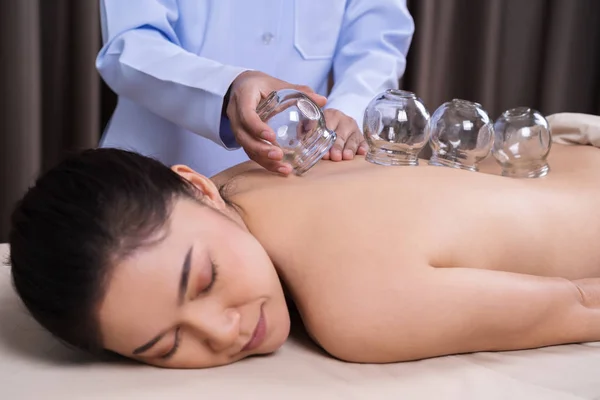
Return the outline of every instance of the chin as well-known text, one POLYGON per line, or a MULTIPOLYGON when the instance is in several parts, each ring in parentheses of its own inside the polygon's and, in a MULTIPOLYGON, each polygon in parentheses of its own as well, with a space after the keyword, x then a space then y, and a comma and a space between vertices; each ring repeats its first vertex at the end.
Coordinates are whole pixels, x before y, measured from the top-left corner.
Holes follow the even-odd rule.
POLYGON ((284 344, 288 338, 290 333, 290 321, 288 317, 285 321, 279 321, 279 323, 271 333, 270 337, 268 339, 258 351, 262 354, 268 354, 273 353, 280 349, 284 344))

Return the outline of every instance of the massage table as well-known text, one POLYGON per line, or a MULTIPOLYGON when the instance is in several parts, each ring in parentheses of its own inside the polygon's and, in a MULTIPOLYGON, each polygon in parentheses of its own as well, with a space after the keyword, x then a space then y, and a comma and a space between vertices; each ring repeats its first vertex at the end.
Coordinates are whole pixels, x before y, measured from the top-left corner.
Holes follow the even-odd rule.
MULTIPOLYGON (((290 338, 282 348, 272 355, 250 358, 228 366, 201 370, 175 370, 158 368, 123 359, 96 360, 78 351, 70 349, 53 338, 30 317, 14 292, 11 284, 9 267, 0 266, 0 400, 25 399, 287 399, 401 399, 528 399, 566 400, 585 399, 600 399, 600 343, 574 344, 511 352, 486 352, 442 357, 410 362, 379 365, 366 365, 346 363, 329 357, 321 351, 298 329, 293 330, 290 338)), ((556 142, 600 145, 600 117, 575 114, 561 114, 550 117, 556 142)), ((0 258, 6 259, 9 249, 7 244, 0 244, 0 258)))

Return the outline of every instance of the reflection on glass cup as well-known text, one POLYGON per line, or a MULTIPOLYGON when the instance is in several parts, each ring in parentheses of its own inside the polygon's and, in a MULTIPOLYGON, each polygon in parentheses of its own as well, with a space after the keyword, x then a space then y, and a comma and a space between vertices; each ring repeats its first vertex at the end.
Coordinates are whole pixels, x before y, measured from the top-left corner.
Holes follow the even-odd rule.
POLYGON ((428 137, 428 125, 430 116, 428 111, 419 98, 412 92, 389 89, 373 98, 365 110, 363 124, 363 128, 365 139, 369 147, 366 160, 373 163, 386 166, 395 165, 418 165, 418 154, 427 143, 428 137))
POLYGON ((551 130, 545 117, 539 111, 526 107, 520 107, 506 110, 496 121, 494 125, 495 137, 492 153, 496 160, 502 168, 502 174, 509 177, 520 178, 535 178, 547 175, 550 170, 547 158, 551 148, 552 139, 551 130))
POLYGON ((285 89, 273 92, 258 105, 257 112, 262 121, 268 124, 275 133, 276 137, 276 145, 282 149, 284 154, 284 162, 291 165, 296 175, 302 175, 311 168, 330 150, 336 139, 335 132, 328 130, 326 126, 324 116, 320 108, 309 98, 301 92, 293 89, 285 89))
POLYGON ((487 113, 480 104, 460 99, 453 99, 437 108, 431 118, 430 125, 430 142, 433 154, 429 161, 430 165, 451 167, 474 171, 478 171, 478 163, 486 158, 490 153, 494 138, 492 123, 487 113))

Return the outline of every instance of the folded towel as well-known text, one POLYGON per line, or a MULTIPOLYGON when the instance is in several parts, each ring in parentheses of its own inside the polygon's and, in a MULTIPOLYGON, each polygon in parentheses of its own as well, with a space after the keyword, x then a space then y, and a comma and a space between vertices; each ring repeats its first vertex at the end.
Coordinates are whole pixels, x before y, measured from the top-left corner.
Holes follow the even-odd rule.
POLYGON ((600 116, 580 113, 556 113, 546 117, 550 126, 552 134, 552 141, 555 143, 570 145, 590 145, 600 148, 600 116))

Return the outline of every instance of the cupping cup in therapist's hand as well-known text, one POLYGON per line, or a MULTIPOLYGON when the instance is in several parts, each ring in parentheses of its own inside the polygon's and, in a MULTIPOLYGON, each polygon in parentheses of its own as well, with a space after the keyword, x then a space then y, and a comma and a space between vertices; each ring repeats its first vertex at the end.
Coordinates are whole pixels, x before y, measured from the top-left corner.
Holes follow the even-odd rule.
POLYGON ((497 119, 494 125, 495 137, 492 153, 496 160, 502 168, 502 175, 517 178, 537 178, 547 175, 550 169, 546 160, 551 148, 552 136, 548 122, 540 112, 526 107, 520 107, 507 110, 497 119))
POLYGON ((369 148, 365 160, 375 164, 387 166, 413 166, 418 165, 418 154, 428 142, 428 125, 430 116, 428 111, 419 98, 412 92, 390 89, 374 97, 365 109, 363 123, 364 136, 369 148))
POLYGON ((478 163, 489 156, 494 139, 493 125, 487 113, 480 104, 460 99, 454 99, 443 104, 432 115, 430 123, 430 144, 432 148, 432 156, 429 161, 430 165, 450 167, 473 171, 478 171, 478 163))
POLYGON ((272 93, 259 104, 256 111, 261 119, 274 131, 276 138, 276 145, 282 149, 284 155, 283 162, 291 164, 295 175, 302 175, 315 165, 329 151, 336 139, 335 132, 328 130, 326 126, 324 116, 320 108, 309 98, 301 92, 293 89, 283 89, 272 93))

